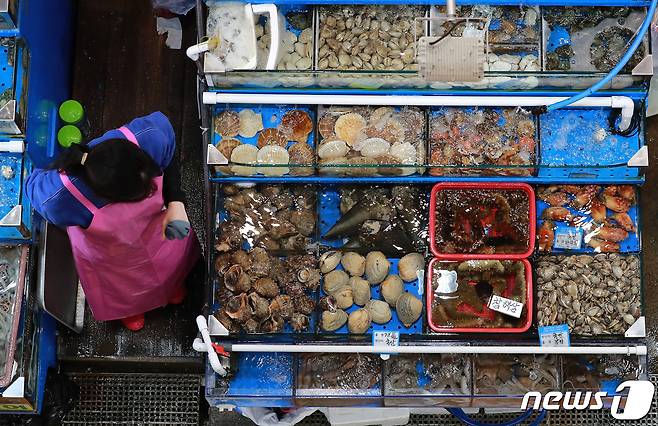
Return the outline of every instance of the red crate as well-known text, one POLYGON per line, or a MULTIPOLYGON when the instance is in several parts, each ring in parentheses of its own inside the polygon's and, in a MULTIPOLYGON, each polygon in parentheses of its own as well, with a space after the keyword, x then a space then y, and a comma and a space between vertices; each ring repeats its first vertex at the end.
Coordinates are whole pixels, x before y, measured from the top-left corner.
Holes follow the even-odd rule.
POLYGON ((495 260, 519 260, 527 258, 533 253, 535 245, 536 225, 536 207, 534 191, 530 185, 523 183, 503 183, 491 182, 469 183, 447 182, 449 183, 438 183, 432 188, 430 202, 429 232, 430 240, 430 248, 434 256, 439 259, 444 260, 490 259, 495 260), (525 192, 528 196, 529 208, 529 219, 528 223, 529 229, 529 239, 528 250, 522 253, 489 254, 467 253, 441 253, 436 246, 435 223, 436 225, 436 201, 438 192, 444 190, 483 190, 517 190, 525 192))
MULTIPOLYGON (((511 328, 467 328, 445 327, 438 326, 433 323, 432 316, 432 308, 434 296, 434 292, 432 286, 433 264, 440 261, 447 261, 444 259, 433 258, 429 263, 426 276, 426 309, 428 325, 434 332, 447 333, 521 333, 526 331, 531 327, 533 316, 533 300, 532 271, 530 263, 525 259, 518 259, 517 261, 523 262, 525 268, 526 288, 526 304, 525 302, 526 316, 525 322, 521 327, 511 328)), ((473 258, 469 258, 461 260, 454 261, 473 260, 477 260, 473 258)), ((494 259, 490 257, 489 260, 501 260, 499 259, 494 259)))

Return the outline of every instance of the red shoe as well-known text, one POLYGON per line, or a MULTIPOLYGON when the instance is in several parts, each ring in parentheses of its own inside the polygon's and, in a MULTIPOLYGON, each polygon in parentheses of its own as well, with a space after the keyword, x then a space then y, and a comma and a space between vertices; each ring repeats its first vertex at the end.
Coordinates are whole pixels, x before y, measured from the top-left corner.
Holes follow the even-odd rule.
POLYGON ((168 303, 173 305, 177 305, 183 302, 183 301, 186 296, 186 289, 184 285, 180 285, 175 291, 170 298, 169 297, 168 303))
POLYGON ((132 331, 136 331, 141 330, 144 326, 145 321, 144 314, 139 314, 133 316, 127 317, 120 320, 124 326, 128 329, 132 331))

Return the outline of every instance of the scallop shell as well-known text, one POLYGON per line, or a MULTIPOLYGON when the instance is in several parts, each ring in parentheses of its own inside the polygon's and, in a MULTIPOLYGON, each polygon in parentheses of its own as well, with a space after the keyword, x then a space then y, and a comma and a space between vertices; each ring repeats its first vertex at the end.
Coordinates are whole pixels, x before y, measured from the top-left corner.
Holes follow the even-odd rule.
POLYGON ((324 278, 323 289, 325 293, 329 295, 333 295, 342 288, 348 286, 349 278, 348 274, 341 270, 333 270, 325 275, 324 278))
MULTIPOLYGON (((415 172, 415 168, 410 170, 410 168, 392 167, 378 167, 378 173, 382 175, 391 176, 397 176, 405 174, 412 174, 415 172)), ((401 164, 398 158, 393 156, 389 154, 384 154, 386 155, 379 156, 375 158, 378 164, 382 165, 393 164, 397 165, 401 164)))
POLYGON ((399 164, 416 164, 417 160, 417 150, 415 146, 408 142, 402 143, 396 143, 392 145, 389 151, 389 154, 395 157, 399 160, 399 164))
POLYGON ((381 138, 369 138, 359 143, 360 152, 363 156, 368 157, 377 157, 386 154, 391 146, 389 142, 381 138))
POLYGON ((269 145, 277 145, 281 147, 287 147, 288 139, 284 133, 279 130, 275 128, 268 128, 261 131, 258 137, 257 144, 259 148, 269 145))
POLYGON ((344 157, 340 157, 332 159, 321 159, 319 162, 319 174, 341 175, 346 174, 349 168, 342 165, 349 165, 349 160, 344 157), (342 167, 331 167, 331 165, 339 165, 342 167))
POLYGON ((259 165, 275 165, 277 166, 263 167, 259 167, 258 171, 264 175, 271 176, 279 176, 289 173, 289 167, 280 167, 279 165, 289 164, 289 155, 287 150, 277 145, 266 145, 259 150, 257 154, 257 161, 259 165))
POLYGON ((368 121, 368 126, 373 126, 379 129, 383 128, 387 121, 392 117, 395 112, 394 108, 388 106, 384 106, 375 109, 371 114, 368 121))
POLYGON ((359 277, 363 275, 365 271, 365 258, 359 254, 354 252, 348 252, 342 255, 341 264, 346 272, 353 276, 359 277))
POLYGON ((374 158, 368 157, 358 156, 356 157, 349 158, 347 162, 351 167, 346 167, 341 171, 349 176, 367 176, 372 175, 377 173, 377 167, 372 167, 378 164, 374 158))
POLYGON ((320 260, 320 269, 323 274, 329 273, 330 271, 334 270, 341 260, 342 256, 341 252, 335 251, 328 251, 321 255, 320 260))
POLYGON ((341 140, 334 139, 336 140, 326 140, 321 143, 318 148, 318 155, 321 159, 326 160, 331 160, 345 156, 349 150, 347 143, 341 140))
POLYGON ((322 312, 320 326, 323 330, 328 331, 334 331, 338 329, 344 325, 348 320, 348 315, 341 309, 336 309, 335 312, 326 311, 322 312))
MULTIPOLYGON (((254 145, 243 144, 236 147, 232 150, 230 159, 231 163, 250 164, 256 164, 257 160, 258 150, 254 145)), ((232 173, 245 176, 254 174, 256 171, 255 167, 233 164, 230 167, 232 173)))
POLYGON ((314 153, 309 144, 298 142, 291 145, 288 149, 290 160, 290 164, 303 165, 308 165, 308 167, 295 167, 291 168, 291 174, 294 175, 303 176, 312 175, 314 171, 313 165, 314 163, 314 153))
POLYGON ((369 312, 372 321, 378 324, 385 324, 391 320, 392 316, 391 308, 385 301, 377 300, 371 300, 366 304, 366 308, 369 312))
POLYGON ((287 134, 289 140, 300 142, 306 142, 310 133, 313 131, 313 123, 308 113, 301 110, 291 110, 284 114, 279 128, 286 136, 287 134))
POLYGON ((401 278, 397 275, 389 275, 381 284, 381 294, 384 299, 391 307, 395 307, 396 303, 398 299, 404 291, 404 284, 401 278))
POLYGON ((371 324, 371 319, 368 310, 362 308, 356 310, 349 314, 348 321, 348 329, 351 333, 358 334, 362 334, 366 332, 369 328, 371 324))
POLYGON ((362 136, 363 131, 366 126, 366 121, 362 115, 353 112, 342 115, 336 120, 335 129, 335 134, 341 139, 351 146, 359 140, 362 136))
POLYGON ((240 118, 239 114, 234 111, 230 110, 225 110, 218 114, 215 118, 215 131, 219 134, 224 137, 233 137, 237 136, 240 130, 240 118))
POLYGON ((239 140, 231 138, 227 138, 229 139, 224 139, 217 143, 216 147, 224 157, 228 160, 230 159, 233 149, 242 144, 239 140))
POLYGON ((240 117, 240 129, 237 133, 244 138, 253 138, 259 132, 263 129, 263 116, 254 111, 250 109, 244 109, 238 114, 240 117))
POLYGON ((380 138, 385 140, 392 144, 393 143, 402 143, 405 139, 405 127, 399 120, 395 119, 389 119, 381 129, 371 126, 366 129, 366 135, 371 138, 380 138))
POLYGON ((349 279, 349 284, 352 290, 353 299, 354 303, 360 306, 366 305, 370 299, 371 295, 371 288, 369 283, 365 280, 359 277, 355 276, 349 279))
POLYGON ((398 265, 398 269, 399 275, 405 282, 416 281, 418 278, 417 271, 423 271, 425 266, 425 262, 424 258, 421 254, 417 253, 411 253, 404 256, 399 260, 398 265))
POLYGON ((371 285, 380 283, 387 277, 390 267, 390 263, 384 254, 379 251, 374 251, 367 254, 366 258, 365 273, 366 278, 371 285))
POLYGON ((398 299, 396 303, 396 310, 399 320, 403 323, 405 327, 409 327, 420 318, 422 311, 422 301, 409 293, 403 293, 398 299))
POLYGON ((400 112, 397 117, 404 126, 406 140, 414 140, 422 137, 425 127, 425 117, 422 111, 416 108, 407 108, 400 112))
POLYGON ((320 119, 318 123, 318 130, 320 134, 323 138, 330 138, 335 136, 334 130, 336 122, 338 118, 338 115, 331 113, 325 113, 320 119))

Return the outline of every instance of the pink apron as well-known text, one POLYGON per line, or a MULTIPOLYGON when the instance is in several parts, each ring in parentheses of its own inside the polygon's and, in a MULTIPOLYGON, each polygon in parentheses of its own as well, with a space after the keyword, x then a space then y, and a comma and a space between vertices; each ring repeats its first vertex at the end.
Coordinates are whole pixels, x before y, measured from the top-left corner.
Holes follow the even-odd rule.
MULTIPOLYGON (((198 259, 200 253, 197 239, 193 231, 184 240, 166 240, 163 235, 162 223, 165 215, 162 188, 163 176, 154 179, 157 189, 153 195, 139 202, 114 202, 99 209, 79 191, 65 174, 60 174, 61 180, 70 193, 93 214, 93 220, 87 229, 75 225, 67 228, 79 277, 91 310, 96 320, 103 321, 119 319, 138 314, 166 305, 173 294, 183 284, 186 277, 198 259)), ((119 129, 129 141, 139 146, 136 136, 125 127, 119 129)))

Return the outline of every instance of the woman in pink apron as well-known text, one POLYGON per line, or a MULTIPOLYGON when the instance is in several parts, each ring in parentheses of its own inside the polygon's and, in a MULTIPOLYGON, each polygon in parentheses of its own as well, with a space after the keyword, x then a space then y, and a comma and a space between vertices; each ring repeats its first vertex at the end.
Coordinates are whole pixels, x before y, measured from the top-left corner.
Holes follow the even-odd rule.
POLYGON ((200 256, 198 242, 190 227, 180 186, 180 173, 175 154, 175 139, 172 126, 162 113, 155 113, 136 119, 117 130, 113 130, 83 146, 75 146, 67 151, 48 169, 36 169, 26 182, 26 193, 36 210, 50 222, 66 228, 70 238, 78 274, 91 310, 97 321, 121 320, 126 327, 135 331, 144 327, 144 312, 172 303, 181 303, 185 295, 184 280, 200 256))

